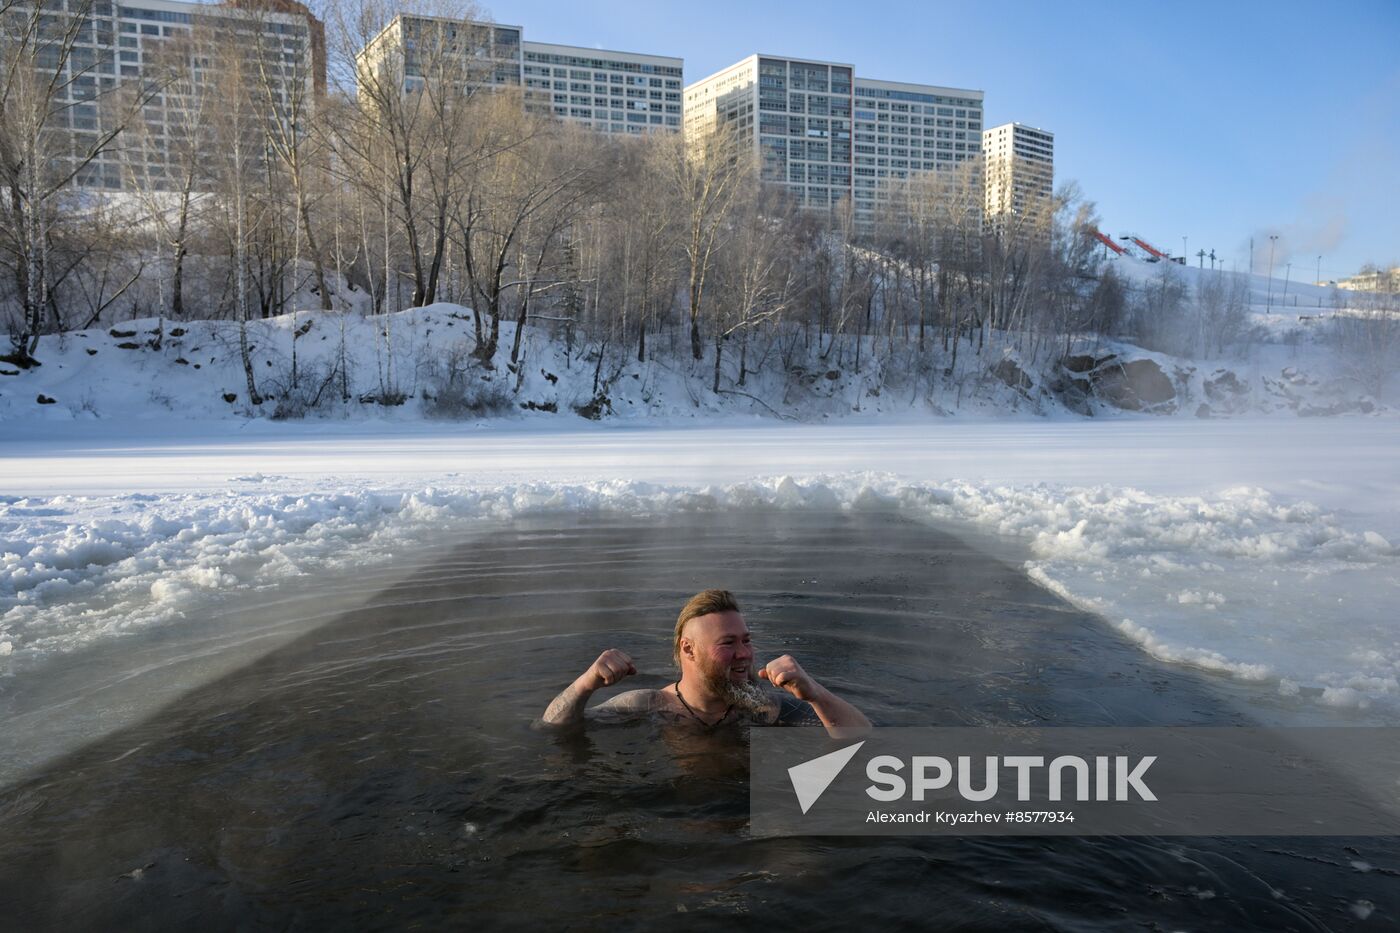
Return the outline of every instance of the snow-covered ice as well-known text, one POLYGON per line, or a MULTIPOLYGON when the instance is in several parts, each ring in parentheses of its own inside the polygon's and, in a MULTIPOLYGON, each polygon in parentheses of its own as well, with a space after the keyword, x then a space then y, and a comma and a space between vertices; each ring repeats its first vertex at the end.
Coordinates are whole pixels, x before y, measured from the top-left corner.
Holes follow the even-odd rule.
POLYGON ((1205 421, 1126 419, 1101 421, 961 420, 788 425, 746 420, 688 428, 576 424, 543 430, 533 424, 275 424, 161 426, 156 423, 14 424, 0 466, 0 670, 49 664, 52 658, 149 627, 178 625, 211 606, 322 574, 392 561, 427 535, 465 534, 482 521, 556 509, 657 510, 736 506, 889 508, 917 518, 962 526, 1021 560, 1036 581, 1093 612, 1157 657, 1247 680, 1301 703, 1400 711, 1400 635, 1392 618, 1400 596, 1400 426, 1392 419, 1205 421))

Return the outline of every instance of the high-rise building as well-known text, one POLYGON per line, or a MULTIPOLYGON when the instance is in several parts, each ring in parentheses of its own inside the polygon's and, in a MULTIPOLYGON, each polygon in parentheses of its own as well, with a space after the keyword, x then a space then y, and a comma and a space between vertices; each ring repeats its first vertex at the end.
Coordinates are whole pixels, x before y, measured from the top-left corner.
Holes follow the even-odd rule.
POLYGON ((426 48, 456 56, 460 73, 484 86, 522 88, 526 109, 611 134, 636 134, 656 131, 680 132, 682 116, 683 59, 672 57, 594 49, 524 40, 522 27, 406 14, 400 14, 360 51, 359 68, 401 81, 406 92, 430 79, 422 50, 426 48))
POLYGON ((356 64, 361 93, 372 79, 377 87, 403 94, 418 90, 435 77, 449 76, 453 80, 469 80, 474 84, 503 87, 522 85, 522 28, 517 26, 426 16, 401 14, 396 16, 358 52, 356 64))
POLYGON ((1028 223, 1036 223, 1050 202, 1053 192, 1053 132, 1013 122, 986 129, 983 133, 985 188, 985 211, 988 228, 992 233, 1005 234, 1028 223))
POLYGON ((898 184, 921 172, 951 170, 967 160, 977 161, 982 140, 983 91, 873 80, 857 77, 855 84, 854 202, 857 219, 868 219, 884 204, 898 184))
MULTIPOLYGON (((74 41, 57 77, 58 130, 64 132, 76 155, 98 147, 100 152, 76 174, 77 185, 112 190, 127 188, 134 177, 157 189, 164 188, 171 140, 189 136, 189 94, 216 83, 224 60, 210 49, 232 49, 246 62, 257 62, 258 81, 273 77, 276 98, 286 100, 292 87, 309 99, 324 90, 326 78, 324 32, 321 23, 300 3, 289 0, 238 0, 217 4, 156 0, 136 0, 126 3, 99 0, 89 3, 54 4, 43 16, 73 29, 74 41), (119 95, 128 88, 140 88, 145 101, 138 115, 141 145, 100 146, 98 141, 114 130, 114 114, 124 109, 119 95)), ((135 137, 137 128, 129 125, 125 133, 135 137)))
POLYGON ((683 59, 678 58, 591 49, 527 41, 523 45, 523 70, 527 110, 545 113, 607 133, 680 132, 682 120, 683 59))
POLYGON ((784 185, 799 205, 826 208, 851 195, 853 74, 852 65, 768 56, 753 55, 685 89, 686 133, 695 138, 721 124, 729 126, 743 145, 750 146, 760 161, 762 181, 784 185))
POLYGON ((874 80, 858 76, 850 64, 756 54, 685 88, 685 124, 687 134, 703 133, 722 123, 731 126, 739 139, 753 148, 763 181, 783 185, 801 206, 827 209, 850 199, 857 220, 870 220, 891 187, 919 172, 951 169, 962 161, 976 158, 981 148, 983 91, 874 80))

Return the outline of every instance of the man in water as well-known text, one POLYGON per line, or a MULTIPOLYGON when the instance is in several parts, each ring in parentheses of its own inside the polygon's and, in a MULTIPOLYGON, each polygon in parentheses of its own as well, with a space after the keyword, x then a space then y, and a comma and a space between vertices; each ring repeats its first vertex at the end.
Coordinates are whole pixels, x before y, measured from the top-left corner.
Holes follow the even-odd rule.
MULTIPOLYGON (((741 722, 784 725, 821 723, 832 736, 845 738, 865 732, 872 725, 860 711, 819 684, 789 655, 780 656, 757 671, 757 677, 786 692, 778 696, 764 691, 756 684, 750 633, 733 595, 725 590, 705 590, 690 599, 680 613, 675 627, 673 652, 681 677, 661 689, 638 689, 622 693, 597 706, 596 711, 624 715, 668 714, 710 729, 741 722)), ((598 689, 616 684, 637 672, 631 657, 617 648, 605 650, 596 661, 551 703, 542 719, 546 725, 565 725, 581 721, 587 700, 598 689)))

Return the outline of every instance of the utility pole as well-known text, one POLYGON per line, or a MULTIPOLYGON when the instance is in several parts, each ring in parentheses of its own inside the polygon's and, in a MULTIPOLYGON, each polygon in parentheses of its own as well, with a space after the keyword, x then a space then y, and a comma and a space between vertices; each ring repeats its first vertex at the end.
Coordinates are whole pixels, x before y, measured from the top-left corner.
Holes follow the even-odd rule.
POLYGON ((1254 251, 1254 240, 1251 236, 1249 243, 1250 255, 1249 272, 1252 276, 1254 272, 1254 265, 1253 261, 1254 251))
POLYGON ((1286 302, 1289 279, 1291 275, 1291 262, 1286 263, 1286 275, 1284 289, 1282 297, 1283 299, 1283 304, 1286 308, 1286 302))
POLYGON ((1279 235, 1270 235, 1270 254, 1268 272, 1268 284, 1266 304, 1266 313, 1271 311, 1272 285, 1272 274, 1274 258, 1274 252, 1276 241, 1279 235))
POLYGON ((1206 255, 1204 248, 1198 251, 1199 268, 1202 269, 1204 268, 1204 259, 1206 255))
MULTIPOLYGON (((1318 287, 1323 287, 1323 282, 1320 273, 1320 264, 1322 256, 1320 254, 1317 258, 1317 270, 1315 282, 1318 287)), ((1322 307, 1321 293, 1319 292, 1317 300, 1318 300, 1318 308, 1322 307)))
POLYGON ((1184 265, 1187 260, 1188 255, 1187 248, 1187 236, 1182 236, 1183 244, 1183 251, 1182 256, 1184 265))

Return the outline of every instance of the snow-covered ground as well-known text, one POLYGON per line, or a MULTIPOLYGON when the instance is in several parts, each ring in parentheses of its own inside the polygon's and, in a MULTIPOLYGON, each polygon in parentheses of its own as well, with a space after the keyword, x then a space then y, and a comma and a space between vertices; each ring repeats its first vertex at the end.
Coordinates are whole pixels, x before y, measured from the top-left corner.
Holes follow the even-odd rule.
MULTIPOLYGON (((924 355, 876 336, 815 341, 807 331, 779 326, 754 337, 743 356, 736 344, 724 353, 720 392, 712 391, 712 355, 691 363, 687 335, 675 329, 649 335, 652 354, 643 364, 614 337, 600 363, 598 342, 577 331, 571 340, 543 326, 526 326, 517 349, 515 323, 504 321, 491 368, 477 361, 477 321, 469 308, 442 303, 385 315, 310 311, 250 322, 246 330, 255 399, 243 365, 238 325, 230 321, 164 322, 151 318, 42 338, 35 368, 0 362, 0 423, 41 421, 68 424, 102 421, 216 421, 237 426, 248 418, 409 422, 483 415, 555 426, 575 420, 580 411, 611 420, 681 423, 740 415, 809 421, 876 415, 899 418, 1022 414, 1074 418, 1131 409, 1181 417, 1394 412, 1394 391, 1371 397, 1356 378, 1354 361, 1329 343, 1333 314, 1330 294, 1318 286, 1297 286, 1304 307, 1269 310, 1262 276, 1238 277, 1255 299, 1246 329, 1253 342, 1205 359, 1172 356, 1111 339, 1031 340, 1020 334, 994 331, 966 338, 955 352, 931 337, 924 355), (1064 355, 1097 362, 1069 373, 1061 364, 1064 355)), ((1193 290, 1224 273, 1119 258, 1113 265, 1126 279, 1148 289, 1164 273, 1193 290)))
MULTIPOLYGON (((1218 267, 1195 258, 1186 264, 1150 262, 1131 256, 1111 256, 1107 258, 1106 266, 1125 278, 1139 284, 1147 283, 1160 274, 1164 265, 1194 289, 1201 283, 1215 277, 1231 277, 1243 279, 1249 287, 1250 305, 1262 313, 1270 311, 1281 316, 1292 312, 1307 314, 1309 309, 1329 311, 1333 309, 1334 287, 1330 285, 1318 285, 1311 281, 1312 276, 1298 276, 1286 281, 1280 264, 1272 280, 1265 274, 1244 272, 1236 268, 1226 270, 1222 262, 1218 267)), ((1364 293, 1340 291, 1340 301, 1359 301, 1364 293)))
POLYGON ((390 562, 424 538, 463 535, 484 520, 555 509, 588 508, 636 511, 737 506, 892 508, 918 518, 963 525, 1021 560, 1040 583, 1091 609, 1156 656, 1249 680, 1304 704, 1400 711, 1400 548, 1400 424, 1388 418, 1205 421, 1127 417, 1114 420, 875 420, 801 426, 748 417, 683 428, 583 421, 455 424, 88 422, 8 424, 0 470, 0 671, 37 668, 140 629, 186 624, 211 608, 333 572, 390 562))

